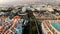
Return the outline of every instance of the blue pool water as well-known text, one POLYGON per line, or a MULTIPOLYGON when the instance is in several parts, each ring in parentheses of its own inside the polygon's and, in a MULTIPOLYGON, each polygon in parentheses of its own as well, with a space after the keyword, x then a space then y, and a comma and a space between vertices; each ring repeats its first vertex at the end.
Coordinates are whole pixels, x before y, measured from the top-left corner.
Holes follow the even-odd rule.
POLYGON ((14 34, 22 34, 22 24, 19 24, 13 31, 14 34))
POLYGON ((51 23, 54 28, 60 32, 60 24, 56 23, 51 23))
MULTIPOLYGON (((22 24, 18 24, 16 28, 13 29, 15 30, 12 30, 13 34, 22 34, 22 24)), ((6 27, 5 30, 6 32, 10 27, 12 25, 10 25, 6 27)), ((3 31, 3 33, 4 33, 4 32, 3 31)))

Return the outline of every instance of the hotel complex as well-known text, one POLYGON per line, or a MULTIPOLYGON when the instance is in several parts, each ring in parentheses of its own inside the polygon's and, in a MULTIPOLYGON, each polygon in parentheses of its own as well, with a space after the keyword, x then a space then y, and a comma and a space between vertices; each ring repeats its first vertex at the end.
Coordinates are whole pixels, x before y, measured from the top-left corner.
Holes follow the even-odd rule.
POLYGON ((44 34, 60 34, 60 24, 56 22, 60 21, 60 20, 45 20, 43 21, 42 22, 42 27, 44 34))

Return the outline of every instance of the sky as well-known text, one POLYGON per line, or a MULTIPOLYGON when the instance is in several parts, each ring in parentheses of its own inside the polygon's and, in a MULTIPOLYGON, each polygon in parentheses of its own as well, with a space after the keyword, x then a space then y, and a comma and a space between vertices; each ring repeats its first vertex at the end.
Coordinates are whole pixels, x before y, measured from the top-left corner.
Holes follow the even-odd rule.
POLYGON ((37 1, 41 1, 39 0, 0 0, 0 4, 12 3, 28 3, 33 1, 33 2, 37 1))
POLYGON ((60 4, 60 0, 0 0, 0 5, 4 4, 5 5, 11 5, 18 4, 22 4, 26 3, 27 4, 32 3, 36 3, 34 2, 39 3, 43 3, 48 4, 46 3, 53 4, 60 4))

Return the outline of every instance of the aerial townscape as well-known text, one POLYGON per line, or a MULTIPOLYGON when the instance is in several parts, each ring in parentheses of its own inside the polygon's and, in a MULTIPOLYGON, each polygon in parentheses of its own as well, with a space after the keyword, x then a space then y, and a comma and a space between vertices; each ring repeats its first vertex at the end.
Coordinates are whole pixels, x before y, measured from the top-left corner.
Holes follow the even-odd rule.
POLYGON ((34 1, 30 0, 30 2, 26 0, 26 2, 24 2, 25 0, 24 1, 20 0, 21 1, 13 0, 15 2, 12 2, 12 0, 10 2, 6 2, 9 0, 6 0, 5 2, 2 0, 0 2, 0 34, 60 34, 60 9, 59 0, 54 1, 58 3, 53 4, 55 3, 51 1, 49 3, 47 0, 46 4, 44 0, 44 2, 40 0, 40 3, 39 0, 37 2, 36 0, 34 1), (21 2, 23 3, 18 3, 21 2), (16 5, 15 3, 16 1, 16 5), (4 2, 4 3, 3 4, 3 2, 4 2))

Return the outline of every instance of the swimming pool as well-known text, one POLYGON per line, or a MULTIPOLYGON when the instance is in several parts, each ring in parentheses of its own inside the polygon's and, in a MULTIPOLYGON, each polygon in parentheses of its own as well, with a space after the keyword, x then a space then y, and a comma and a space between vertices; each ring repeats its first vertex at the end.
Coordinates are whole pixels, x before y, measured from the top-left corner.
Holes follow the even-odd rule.
POLYGON ((54 28, 60 32, 60 24, 56 23, 51 23, 51 24, 54 28))
POLYGON ((22 24, 19 24, 13 31, 14 34, 22 34, 22 24))

